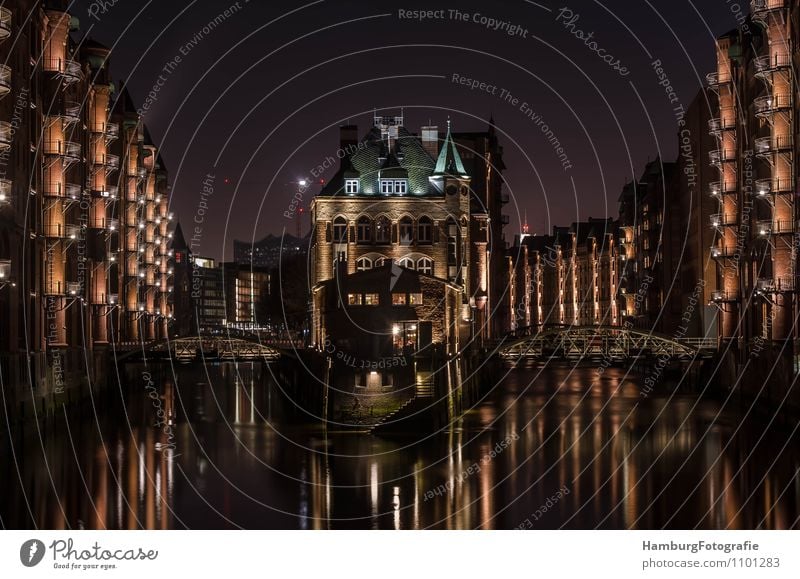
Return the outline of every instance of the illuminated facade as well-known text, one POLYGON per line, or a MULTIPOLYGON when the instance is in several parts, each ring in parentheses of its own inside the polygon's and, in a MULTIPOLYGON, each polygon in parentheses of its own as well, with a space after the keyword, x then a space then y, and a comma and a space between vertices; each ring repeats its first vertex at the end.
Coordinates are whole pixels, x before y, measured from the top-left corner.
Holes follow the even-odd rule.
POLYGON ((784 0, 752 0, 751 21, 717 40, 717 71, 708 75, 709 86, 718 94, 716 113, 708 126, 719 143, 710 153, 711 164, 718 169, 719 180, 711 185, 710 193, 719 200, 719 211, 711 217, 711 226, 718 232, 711 251, 718 264, 719 292, 715 298, 720 307, 720 338, 738 345, 757 339, 779 344, 796 338, 797 290, 796 126, 797 94, 792 55, 797 53, 798 3, 784 0))
MULTIPOLYGON (((403 117, 376 117, 372 129, 359 142, 355 126, 342 127, 341 151, 348 151, 337 174, 322 190, 312 203, 312 264, 313 320, 312 343, 319 348, 331 334, 329 316, 334 314, 330 291, 342 291, 329 282, 337 276, 350 276, 377 269, 385 274, 374 281, 381 286, 369 293, 384 294, 396 277, 416 277, 418 284, 426 284, 425 280, 437 280, 443 295, 460 294, 440 312, 453 311, 449 334, 439 339, 454 353, 471 327, 479 336, 488 333, 490 218, 488 212, 473 213, 472 178, 466 168, 450 127, 441 143, 436 127, 424 127, 421 137, 409 133, 403 125, 403 117)), ((389 320, 381 332, 391 338, 394 324, 402 322, 415 325, 425 319, 389 320)), ((340 330, 339 338, 347 339, 360 332, 355 326, 348 331, 340 330)), ((348 304, 344 295, 344 307, 362 308, 364 304, 348 304)))
POLYGON ((20 356, 30 356, 33 371, 30 378, 48 400, 62 395, 73 374, 77 380, 90 380, 96 366, 82 350, 101 352, 112 341, 120 343, 165 337, 170 316, 171 263, 167 248, 168 227, 166 170, 125 92, 116 91, 109 74, 109 49, 85 38, 78 46, 70 37, 78 22, 66 10, 66 2, 4 2, 0 12, 0 49, 4 64, 0 69, 0 289, 0 316, 4 325, 0 343, 11 384, 28 383, 27 363, 20 356))
POLYGON ((623 313, 618 302, 620 271, 620 259, 617 222, 610 219, 591 219, 586 222, 573 223, 570 227, 554 227, 553 234, 542 236, 523 234, 518 238, 509 258, 509 265, 513 268, 509 290, 513 307, 511 313, 515 318, 515 329, 531 326, 538 327, 549 325, 620 325, 623 313))

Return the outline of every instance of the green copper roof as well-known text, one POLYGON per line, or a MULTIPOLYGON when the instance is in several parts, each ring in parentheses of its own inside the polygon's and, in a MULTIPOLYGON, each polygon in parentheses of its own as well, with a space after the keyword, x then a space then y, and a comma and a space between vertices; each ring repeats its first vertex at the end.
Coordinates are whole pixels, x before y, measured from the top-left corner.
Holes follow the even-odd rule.
POLYGON ((440 152, 438 158, 434 171, 434 175, 440 175, 467 176, 467 173, 452 137, 451 132, 450 121, 448 120, 447 134, 444 143, 440 152))

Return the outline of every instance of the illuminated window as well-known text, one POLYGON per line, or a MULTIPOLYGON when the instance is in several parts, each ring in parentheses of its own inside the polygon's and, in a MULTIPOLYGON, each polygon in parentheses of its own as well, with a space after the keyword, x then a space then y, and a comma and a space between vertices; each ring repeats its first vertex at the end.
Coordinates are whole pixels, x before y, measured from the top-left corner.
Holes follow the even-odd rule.
POLYGON ((342 243, 347 241, 347 220, 343 217, 339 216, 334 219, 333 226, 333 232, 334 242, 338 243, 342 243))
POLYGON ((359 191, 359 179, 347 179, 345 182, 345 189, 346 193, 351 194, 357 194, 359 191))
POLYGON ((363 257, 358 259, 356 263, 357 271, 365 271, 371 269, 373 264, 371 258, 363 257))
POLYGON ((406 194, 407 190, 407 180, 396 180, 394 183, 394 192, 397 194, 406 194))
POLYGON ((386 262, 386 258, 384 257, 378 257, 374 262, 374 267, 379 268, 377 267, 382 267, 384 266, 386 262))
POLYGON ((405 293, 392 293, 392 305, 406 305, 407 301, 407 297, 405 293))
POLYGON ((394 180, 380 179, 381 194, 390 194, 394 192, 394 180))
POLYGON ((360 294, 348 294, 348 304, 351 305, 362 305, 362 295, 360 294))
POLYGON ((432 275, 433 271, 433 261, 428 258, 422 258, 417 261, 417 271, 424 274, 432 275))
POLYGON ((368 293, 364 295, 364 305, 375 306, 379 305, 379 294, 375 293, 368 293))
POLYGON ((415 269, 415 263, 413 259, 409 258, 403 258, 398 261, 398 266, 413 270, 415 269))
POLYGON ((408 297, 409 297, 409 299, 408 303, 411 305, 421 305, 423 302, 423 294, 421 293, 410 293, 408 297))
POLYGON ((432 243, 432 232, 433 228, 431 219, 426 216, 421 216, 418 221, 418 242, 422 244, 432 243))
POLYGON ((375 229, 375 242, 381 244, 386 244, 390 242, 391 236, 391 223, 386 216, 381 216, 376 220, 375 229))

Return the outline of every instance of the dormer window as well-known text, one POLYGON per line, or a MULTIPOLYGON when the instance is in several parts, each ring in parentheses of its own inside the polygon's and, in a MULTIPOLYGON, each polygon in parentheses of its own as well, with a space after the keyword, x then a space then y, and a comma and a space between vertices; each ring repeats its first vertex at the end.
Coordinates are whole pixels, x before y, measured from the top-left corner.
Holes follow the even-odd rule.
POLYGON ((385 195, 396 194, 402 195, 407 193, 408 188, 406 179, 381 179, 380 182, 381 193, 385 195))
POLYGON ((355 194, 359 193, 359 179, 346 179, 345 182, 345 190, 347 194, 355 194))

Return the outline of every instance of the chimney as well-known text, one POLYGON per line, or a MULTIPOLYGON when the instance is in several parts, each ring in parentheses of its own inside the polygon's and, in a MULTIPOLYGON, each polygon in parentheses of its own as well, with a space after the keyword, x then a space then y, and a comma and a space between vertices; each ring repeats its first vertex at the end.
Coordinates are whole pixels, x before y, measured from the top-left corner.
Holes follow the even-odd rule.
POLYGON ((348 124, 340 127, 340 148, 342 152, 339 157, 343 158, 348 157, 357 150, 358 142, 358 129, 357 125, 348 124))
POLYGON ((422 145, 435 160, 438 156, 439 152, 439 135, 437 126, 423 126, 421 130, 422 145))

